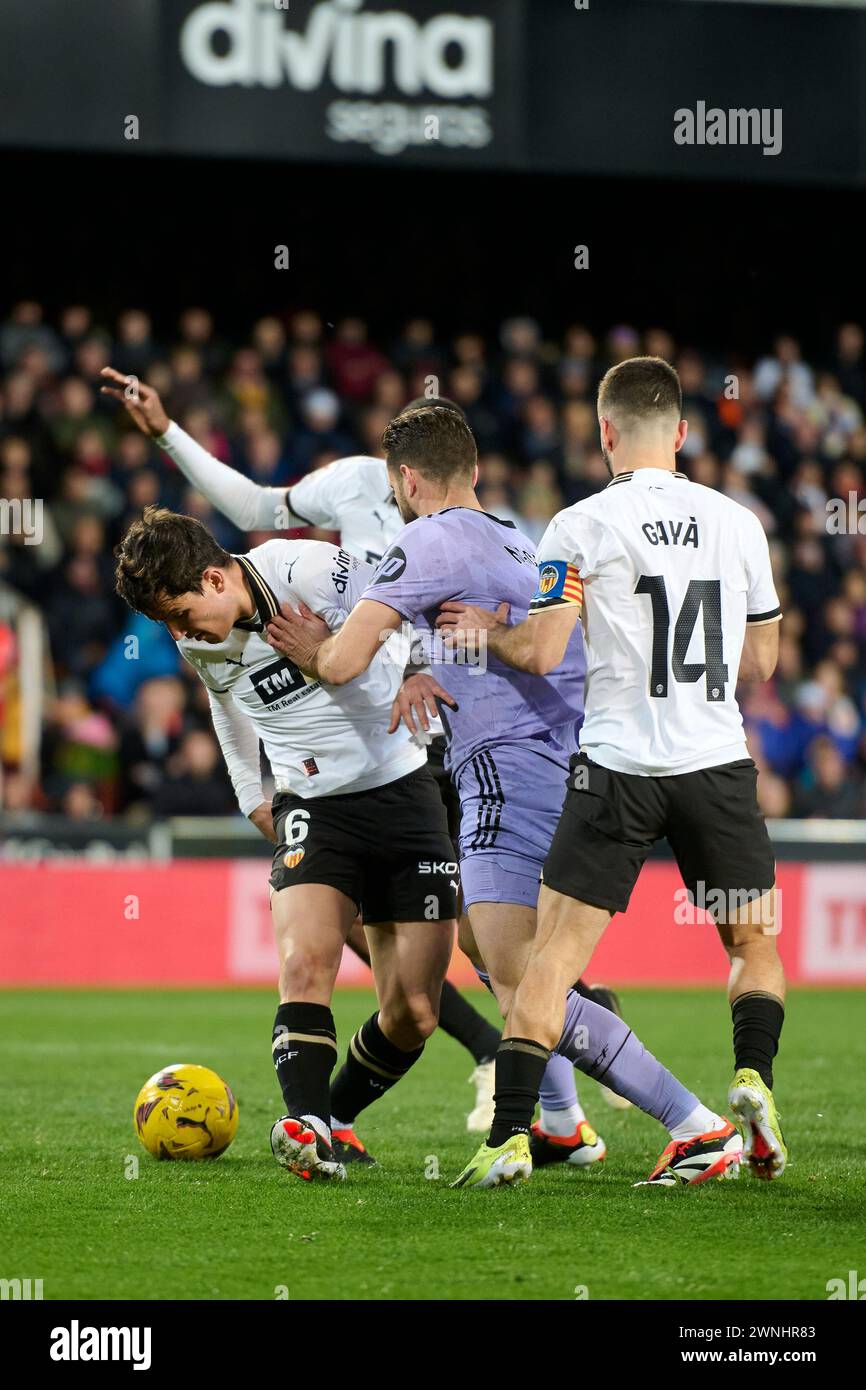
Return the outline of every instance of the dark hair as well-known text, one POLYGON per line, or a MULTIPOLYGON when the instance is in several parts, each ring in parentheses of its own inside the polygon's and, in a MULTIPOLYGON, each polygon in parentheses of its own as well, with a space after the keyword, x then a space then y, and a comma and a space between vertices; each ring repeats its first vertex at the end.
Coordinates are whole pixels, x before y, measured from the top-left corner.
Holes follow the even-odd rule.
POLYGON ((680 420, 682 413, 682 393, 678 373, 668 362, 658 357, 645 356, 628 359, 609 369, 600 383, 598 395, 598 411, 600 415, 610 418, 619 429, 625 429, 652 419, 675 413, 680 420))
POLYGON ((428 397, 422 396, 412 400, 400 411, 400 415, 404 415, 412 411, 432 407, 439 407, 450 410, 465 420, 466 416, 462 408, 455 402, 448 398, 437 396, 428 397))
POLYGON ((477 457, 475 440, 462 414, 442 405, 427 406, 398 414, 385 429, 382 440, 388 468, 397 468, 404 463, 417 470, 424 478, 444 483, 459 475, 471 484, 477 457))
POLYGON ((140 518, 133 523, 116 549, 115 589, 132 609, 159 620, 172 599, 188 592, 202 592, 202 575, 210 565, 222 568, 231 565, 232 558, 198 520, 154 506, 147 506, 140 518))

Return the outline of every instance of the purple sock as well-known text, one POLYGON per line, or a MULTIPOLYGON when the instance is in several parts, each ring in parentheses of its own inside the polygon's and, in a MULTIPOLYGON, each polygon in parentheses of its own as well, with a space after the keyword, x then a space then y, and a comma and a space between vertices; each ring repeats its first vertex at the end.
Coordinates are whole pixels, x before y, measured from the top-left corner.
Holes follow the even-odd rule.
POLYGON ((549 1111, 566 1110, 577 1104, 578 1099, 574 1075, 574 1065, 572 1061, 556 1052, 552 1053, 545 1069, 540 1091, 539 1099, 544 1110, 549 1111))
POLYGON ((657 1119, 669 1130, 681 1122, 699 1103, 698 1098, 690 1092, 655 1058, 617 1015, 570 990, 567 995, 565 1027, 555 1049, 581 1070, 657 1119))

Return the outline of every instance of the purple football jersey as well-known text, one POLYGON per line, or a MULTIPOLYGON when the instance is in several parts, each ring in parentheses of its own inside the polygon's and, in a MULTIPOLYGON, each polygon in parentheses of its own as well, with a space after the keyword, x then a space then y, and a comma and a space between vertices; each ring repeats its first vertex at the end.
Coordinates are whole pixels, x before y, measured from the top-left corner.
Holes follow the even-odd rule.
POLYGON ((544 677, 516 671, 482 649, 464 653, 445 647, 434 626, 441 604, 451 598, 494 611, 502 601, 510 603, 510 623, 524 620, 538 583, 534 545, 513 524, 476 509, 456 507, 414 520, 401 531, 384 555, 362 597, 378 601, 396 610, 415 627, 421 655, 433 665, 437 678, 459 704, 457 712, 443 707, 442 718, 448 734, 447 767, 454 773, 480 748, 510 741, 540 737, 565 760, 577 749, 577 734, 582 717, 585 658, 580 626, 574 632, 561 667, 544 677))

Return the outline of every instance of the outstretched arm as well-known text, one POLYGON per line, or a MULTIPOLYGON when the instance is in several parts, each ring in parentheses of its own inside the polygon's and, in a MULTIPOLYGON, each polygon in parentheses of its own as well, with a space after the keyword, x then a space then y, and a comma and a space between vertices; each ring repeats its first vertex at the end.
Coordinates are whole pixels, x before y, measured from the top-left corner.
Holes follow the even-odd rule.
POLYGON ((308 522, 292 515, 286 504, 286 489, 260 486, 210 454, 176 423, 170 420, 155 389, 131 375, 126 376, 107 366, 100 373, 108 384, 102 386, 101 393, 120 401, 139 430, 151 437, 173 460, 187 480, 236 526, 242 531, 283 529, 295 526, 307 526, 308 522))

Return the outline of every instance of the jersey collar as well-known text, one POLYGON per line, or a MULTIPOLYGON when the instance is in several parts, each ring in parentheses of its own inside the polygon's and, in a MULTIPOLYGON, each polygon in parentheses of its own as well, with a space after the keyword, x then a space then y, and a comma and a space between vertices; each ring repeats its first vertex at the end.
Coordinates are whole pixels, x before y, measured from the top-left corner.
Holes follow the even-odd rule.
POLYGON ((643 468, 622 473, 613 478, 605 487, 608 488, 617 484, 633 480, 640 481, 641 475, 646 474, 656 475, 661 473, 665 476, 688 481, 688 475, 683 472, 652 468, 643 468))
POLYGON ((478 511, 483 515, 500 525, 512 529, 516 529, 514 521, 500 518, 493 514, 488 512, 483 509, 469 508, 462 506, 455 506, 446 508, 437 513, 427 514, 430 515, 443 515, 456 510, 466 510, 474 512, 478 511))
POLYGON ((233 558, 239 563, 251 590, 257 610, 257 617, 239 620, 233 626, 242 630, 261 631, 280 611, 279 603, 271 588, 246 556, 234 554, 233 558))

